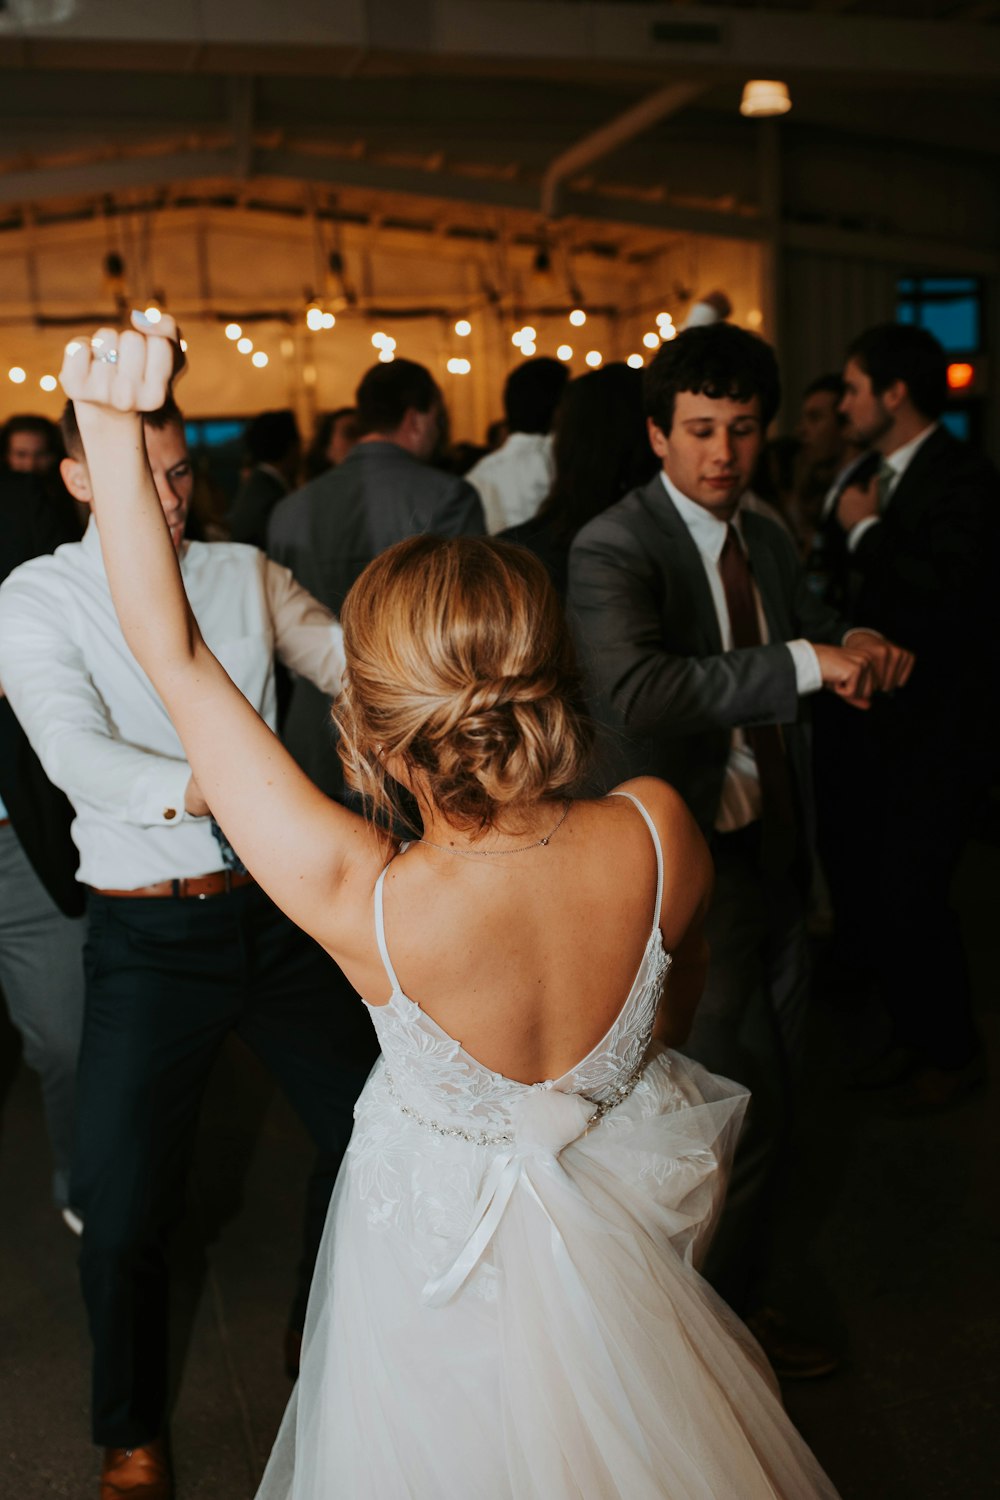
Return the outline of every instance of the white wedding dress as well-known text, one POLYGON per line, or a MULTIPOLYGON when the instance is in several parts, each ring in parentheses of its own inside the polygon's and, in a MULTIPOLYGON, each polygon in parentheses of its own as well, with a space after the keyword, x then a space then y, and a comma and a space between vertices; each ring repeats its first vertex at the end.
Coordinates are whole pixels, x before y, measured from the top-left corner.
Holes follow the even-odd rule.
MULTIPOLYGON (((710 1234, 747 1099, 745 1091, 649 1039, 669 962, 655 921, 630 994, 606 1037, 573 1070, 556 1080, 528 1087, 484 1068, 401 991, 385 944, 382 874, 374 895, 378 944, 393 991, 388 1004, 369 1007, 383 1050, 357 1106, 353 1138, 335 1190, 312 1288, 299 1377, 258 1493, 258 1500, 722 1500, 836 1500, 836 1493, 784 1412, 766 1361, 747 1331, 694 1270, 710 1234)), ((660 871, 655 912, 660 910, 662 855, 653 823, 633 797, 652 832, 660 871)))

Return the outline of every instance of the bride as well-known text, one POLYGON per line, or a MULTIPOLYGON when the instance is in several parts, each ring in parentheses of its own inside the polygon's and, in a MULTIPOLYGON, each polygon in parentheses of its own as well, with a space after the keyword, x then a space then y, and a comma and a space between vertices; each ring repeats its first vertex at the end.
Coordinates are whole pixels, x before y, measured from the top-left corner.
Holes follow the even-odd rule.
POLYGON ((712 880, 707 848, 679 798, 661 781, 633 780, 602 800, 572 800, 588 751, 566 625, 543 568, 524 550, 491 541, 418 536, 384 553, 362 575, 342 609, 346 676, 337 715, 347 776, 388 826, 400 786, 417 802, 423 835, 403 845, 315 790, 234 686, 204 641, 187 604, 175 555, 146 463, 140 414, 163 404, 175 366, 174 325, 133 316, 134 329, 68 345, 61 378, 83 435, 108 577, 125 637, 173 717, 203 795, 247 866, 274 901, 333 955, 367 1006, 383 1050, 357 1107, 354 1137, 335 1192, 311 1294, 300 1376, 259 1490, 259 1500, 793 1500, 836 1494, 784 1412, 765 1360, 745 1329, 697 1274, 746 1102, 744 1091, 669 1050, 686 1037, 707 964, 701 924, 712 880))

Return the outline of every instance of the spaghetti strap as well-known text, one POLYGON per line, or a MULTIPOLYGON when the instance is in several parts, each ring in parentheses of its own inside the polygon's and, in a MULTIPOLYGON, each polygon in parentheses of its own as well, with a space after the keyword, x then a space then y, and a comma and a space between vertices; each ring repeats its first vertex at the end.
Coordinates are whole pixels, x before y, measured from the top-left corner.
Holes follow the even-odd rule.
MULTIPOLYGON (((374 892, 374 908, 376 939, 381 959, 394 993, 402 993, 402 989, 390 958, 386 941, 385 932, 383 902, 383 887, 386 874, 392 862, 391 860, 382 870, 377 880, 374 892)), ((410 846, 403 842, 398 853, 403 853, 410 846)))
POLYGON ((653 820, 642 802, 632 793, 622 790, 617 790, 609 794, 626 798, 634 804, 643 818, 650 832, 655 849, 657 864, 657 884, 653 928, 657 929, 660 924, 661 907, 664 881, 664 868, 661 842, 653 820))

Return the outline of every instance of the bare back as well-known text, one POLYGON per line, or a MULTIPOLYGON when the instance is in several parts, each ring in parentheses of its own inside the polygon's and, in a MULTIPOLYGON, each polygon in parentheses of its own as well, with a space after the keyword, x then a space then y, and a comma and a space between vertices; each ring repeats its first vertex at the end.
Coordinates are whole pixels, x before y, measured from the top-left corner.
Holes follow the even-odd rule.
MULTIPOLYGON (((576 802, 551 844, 503 856, 457 855, 415 843, 396 856, 386 872, 382 897, 387 947, 402 991, 486 1068, 524 1084, 559 1077, 575 1066, 602 1039, 624 1006, 654 927, 659 924, 667 951, 683 943, 706 883, 684 858, 690 846, 689 815, 667 786, 645 780, 625 788, 646 795, 663 850, 664 886, 660 911, 656 913, 657 855, 651 833, 637 807, 625 797, 576 802)), ((352 982, 372 1006, 388 1002, 392 988, 375 945, 372 909, 371 948, 359 963, 337 954, 352 982)))

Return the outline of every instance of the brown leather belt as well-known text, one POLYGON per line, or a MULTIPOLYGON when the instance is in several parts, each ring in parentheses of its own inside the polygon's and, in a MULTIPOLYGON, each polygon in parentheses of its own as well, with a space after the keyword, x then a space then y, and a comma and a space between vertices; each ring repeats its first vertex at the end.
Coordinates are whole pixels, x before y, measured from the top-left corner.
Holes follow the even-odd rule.
POLYGON ((224 870, 201 876, 166 880, 129 890, 88 887, 96 894, 107 897, 120 898, 168 898, 183 899, 188 898, 205 899, 254 883, 251 874, 224 870))

